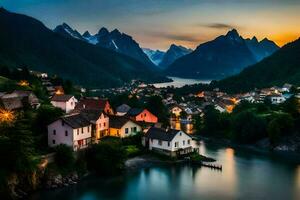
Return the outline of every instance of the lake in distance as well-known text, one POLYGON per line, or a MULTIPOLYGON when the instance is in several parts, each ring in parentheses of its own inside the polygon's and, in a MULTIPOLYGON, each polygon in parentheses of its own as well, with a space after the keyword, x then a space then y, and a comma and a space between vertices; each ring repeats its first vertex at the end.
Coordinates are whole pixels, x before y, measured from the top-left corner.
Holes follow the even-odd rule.
POLYGON ((178 77, 167 77, 173 80, 172 82, 158 83, 152 85, 156 87, 157 88, 162 88, 169 87, 174 86, 172 87, 178 88, 182 87, 186 85, 190 85, 202 83, 203 84, 208 84, 212 81, 210 80, 193 79, 180 78, 178 77))
POLYGON ((223 165, 223 171, 218 171, 203 167, 202 168, 184 164, 158 166, 127 172, 121 176, 110 178, 89 177, 76 185, 55 190, 37 192, 29 198, 33 200, 41 199, 46 200, 54 199, 75 200, 90 200, 113 199, 136 200, 134 199, 151 200, 163 200, 167 199, 176 200, 186 199, 190 200, 199 199, 209 200, 228 199, 251 199, 255 200, 266 199, 279 200, 296 199, 300 199, 300 165, 293 159, 288 159, 284 157, 280 157, 270 154, 263 154, 241 149, 236 150, 231 148, 218 146, 211 144, 208 145, 202 142, 200 148, 200 153, 217 159, 217 163, 223 165))

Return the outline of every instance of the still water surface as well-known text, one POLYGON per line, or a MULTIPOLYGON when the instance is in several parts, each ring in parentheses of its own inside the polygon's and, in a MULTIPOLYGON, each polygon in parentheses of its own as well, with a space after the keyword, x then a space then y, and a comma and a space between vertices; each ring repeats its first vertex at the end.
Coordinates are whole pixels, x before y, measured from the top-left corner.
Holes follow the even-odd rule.
POLYGON ((190 85, 202 83, 203 84, 208 84, 212 81, 210 80, 206 80, 194 79, 190 79, 175 77, 167 77, 173 80, 173 82, 160 83, 152 84, 157 88, 163 88, 167 87, 172 86, 176 88, 178 88, 182 87, 186 85, 190 85))
POLYGON ((223 165, 223 172, 217 171, 206 168, 200 168, 182 164, 174 166, 158 166, 145 169, 140 169, 133 172, 129 172, 122 176, 107 179, 103 179, 92 177, 82 181, 77 185, 56 190, 40 192, 33 195, 30 200, 42 199, 47 200, 53 199, 76 200, 120 199, 132 200, 137 199, 149 200, 180 199, 207 199, 211 200, 226 199, 274 199, 278 200, 295 199, 300 199, 300 167, 295 160, 280 158, 274 156, 255 153, 239 149, 235 150, 231 148, 202 144, 200 150, 202 154, 216 158, 218 163, 223 165))

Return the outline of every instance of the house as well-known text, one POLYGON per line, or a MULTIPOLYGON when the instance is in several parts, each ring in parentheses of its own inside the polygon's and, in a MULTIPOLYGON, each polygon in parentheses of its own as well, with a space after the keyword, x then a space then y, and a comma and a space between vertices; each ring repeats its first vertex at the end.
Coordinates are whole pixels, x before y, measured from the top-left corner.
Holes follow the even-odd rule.
POLYGON ((266 98, 270 100, 272 104, 279 104, 285 102, 286 100, 284 96, 279 94, 271 94, 273 95, 268 95, 266 98))
POLYGON ((182 107, 177 105, 173 105, 170 109, 170 113, 176 116, 177 117, 179 117, 181 113, 183 110, 183 108, 182 107))
POLYGON ((142 131, 142 127, 140 125, 126 117, 122 116, 109 116, 109 127, 110 125, 109 132, 110 136, 114 136, 123 138, 124 137, 130 136, 142 131))
POLYGON ((92 138, 96 141, 104 137, 109 135, 109 118, 103 111, 99 110, 89 110, 85 109, 80 112, 81 115, 89 121, 92 125, 92 138))
POLYGON ((281 89, 282 92, 290 92, 290 91, 292 87, 292 85, 287 83, 285 83, 281 89))
POLYGON ((142 142, 143 146, 147 147, 149 150, 158 152, 166 155, 173 156, 186 154, 192 152, 194 150, 191 136, 184 132, 180 130, 170 129, 166 129, 154 127, 150 128, 142 139, 142 142))
POLYGON ((132 108, 127 112, 126 116, 135 121, 145 122, 150 123, 156 123, 158 122, 158 118, 156 116, 146 109, 138 108, 132 108))
POLYGON ((49 125, 48 126, 48 145, 51 147, 55 147, 55 146, 60 144, 64 144, 73 148, 74 151, 88 147, 91 143, 92 139, 92 127, 90 122, 80 114, 72 114, 74 115, 70 115, 62 117, 55 121, 49 125))
POLYGON ((130 106, 126 104, 123 104, 121 105, 116 108, 116 115, 119 116, 123 116, 127 114, 127 112, 132 108, 130 106))
POLYGON ((55 107, 61 108, 63 110, 67 113, 68 113, 73 110, 74 110, 75 107, 77 102, 78 102, 76 98, 72 95, 54 95, 51 99, 51 104, 55 107))
POLYGON ((75 110, 79 110, 79 111, 84 109, 93 110, 99 110, 104 111, 104 113, 111 115, 114 113, 112 108, 108 100, 104 99, 94 98, 82 98, 84 99, 80 99, 80 100, 77 105, 76 104, 75 110))
POLYGON ((1 101, 4 108, 8 110, 15 110, 22 109, 25 107, 38 108, 40 105, 39 99, 36 96, 32 91, 26 91, 16 90, 11 93, 8 93, 1 96, 1 101))

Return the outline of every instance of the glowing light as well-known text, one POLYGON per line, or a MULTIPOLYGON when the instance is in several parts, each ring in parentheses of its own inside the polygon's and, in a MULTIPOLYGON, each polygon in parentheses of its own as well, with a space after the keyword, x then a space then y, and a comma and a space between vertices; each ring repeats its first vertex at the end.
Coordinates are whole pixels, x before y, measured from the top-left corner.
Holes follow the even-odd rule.
POLYGON ((2 109, 0 109, 0 122, 11 122, 13 121, 15 117, 13 111, 9 111, 2 109))
POLYGON ((28 81, 24 80, 22 80, 17 84, 20 86, 29 86, 29 85, 28 81))
POLYGON ((60 90, 59 89, 54 93, 57 95, 63 95, 64 93, 60 90))

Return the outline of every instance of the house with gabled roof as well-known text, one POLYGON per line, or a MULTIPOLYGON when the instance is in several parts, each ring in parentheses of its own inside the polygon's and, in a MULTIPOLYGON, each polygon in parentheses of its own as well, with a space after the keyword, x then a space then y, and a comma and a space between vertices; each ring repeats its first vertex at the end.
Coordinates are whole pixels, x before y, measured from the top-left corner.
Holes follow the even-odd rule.
POLYGON ((75 107, 78 101, 73 95, 67 95, 61 94, 63 95, 54 95, 51 99, 51 104, 55 107, 61 108, 63 110, 67 113, 71 112, 75 107))
POLYGON ((110 136, 121 137, 121 138, 131 136, 136 134, 137 133, 142 131, 142 127, 136 122, 126 117, 122 116, 109 116, 109 126, 110 126, 109 130, 109 134, 110 136))
POLYGON ((93 110, 100 110, 105 112, 105 113, 110 115, 114 113, 112 108, 108 100, 107 99, 93 98, 89 98, 85 97, 87 98, 82 98, 78 103, 75 108, 75 110, 79 110, 79 111, 84 109, 93 110))
POLYGON ((75 151, 86 148, 92 143, 92 127, 90 121, 85 118, 81 114, 77 113, 78 114, 74 114, 61 117, 52 123, 48 125, 48 146, 50 147, 54 147, 60 144, 64 144, 71 147, 75 151))
POLYGON ((156 151, 156 152, 171 156, 181 155, 193 152, 194 151, 192 137, 183 131, 179 130, 171 129, 166 129, 154 127, 151 127, 146 133, 144 137, 142 139, 142 144, 147 148, 152 151, 156 151))
POLYGON ((124 115, 135 121, 139 122, 156 123, 158 122, 158 118, 148 110, 147 109, 139 108, 132 108, 126 113, 128 114, 124 115))

